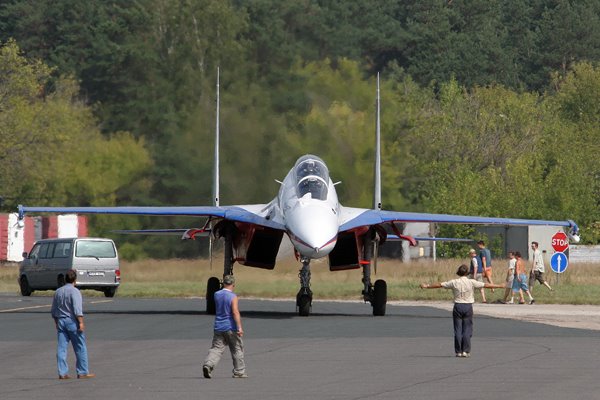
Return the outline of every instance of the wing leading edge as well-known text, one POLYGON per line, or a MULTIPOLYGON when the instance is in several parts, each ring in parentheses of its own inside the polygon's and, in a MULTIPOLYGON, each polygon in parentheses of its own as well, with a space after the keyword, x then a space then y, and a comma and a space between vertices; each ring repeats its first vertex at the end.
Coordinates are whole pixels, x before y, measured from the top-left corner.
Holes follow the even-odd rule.
POLYGON ((570 229, 570 234, 574 236, 578 234, 578 225, 572 220, 561 221, 547 220, 525 219, 505 218, 470 216, 442 214, 384 211, 366 209, 350 208, 344 208, 343 219, 339 232, 350 230, 362 226, 369 226, 397 222, 420 222, 458 224, 502 225, 534 225, 566 227, 570 229))
POLYGON ((260 215, 259 211, 264 209, 267 205, 231 206, 206 206, 154 207, 150 206, 100 207, 30 207, 19 205, 18 209, 19 219, 22 219, 27 212, 35 212, 89 214, 122 215, 174 216, 211 217, 258 225, 278 230, 285 230, 284 225, 260 215))

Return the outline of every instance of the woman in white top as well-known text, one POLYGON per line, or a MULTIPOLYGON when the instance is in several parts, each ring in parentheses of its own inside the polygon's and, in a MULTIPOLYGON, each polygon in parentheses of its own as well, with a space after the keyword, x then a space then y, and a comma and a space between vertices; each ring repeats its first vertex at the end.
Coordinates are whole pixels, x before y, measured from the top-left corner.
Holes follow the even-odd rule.
POLYGON ((473 330, 473 315, 474 289, 489 288, 503 288, 505 285, 500 285, 480 282, 476 280, 467 278, 470 268, 463 264, 458 267, 457 274, 459 278, 444 282, 433 284, 428 284, 424 283, 419 286, 424 289, 444 288, 453 290, 454 298, 453 318, 454 332, 454 344, 456 357, 470 357, 471 347, 471 338, 473 330))

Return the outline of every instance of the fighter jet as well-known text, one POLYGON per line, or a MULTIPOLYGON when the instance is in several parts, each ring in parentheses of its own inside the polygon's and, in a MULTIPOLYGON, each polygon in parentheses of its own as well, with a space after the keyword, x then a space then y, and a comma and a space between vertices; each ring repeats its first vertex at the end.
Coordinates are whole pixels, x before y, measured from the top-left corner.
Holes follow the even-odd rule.
MULTIPOLYGON (((401 234, 398 224, 416 222, 497 225, 548 225, 568 228, 571 239, 578 241, 578 227, 572 220, 558 221, 485 217, 381 210, 380 137, 380 89, 378 76, 376 99, 376 118, 375 187, 372 209, 344 207, 339 203, 336 188, 325 161, 316 155, 308 154, 299 157, 280 184, 279 192, 269 203, 261 204, 221 206, 219 201, 218 150, 219 137, 218 100, 215 148, 215 183, 212 206, 172 206, 156 207, 134 206, 112 207, 40 207, 20 205, 18 209, 20 219, 27 213, 122 214, 135 215, 207 217, 206 223, 202 227, 160 230, 126 231, 126 233, 161 234, 178 234, 184 239, 206 236, 224 241, 224 263, 223 276, 233 274, 235 262, 245 266, 270 269, 275 267, 279 249, 284 235, 290 239, 296 256, 301 265, 299 276, 300 286, 296 299, 297 311, 300 316, 308 316, 311 311, 313 296, 310 286, 310 260, 328 257, 330 271, 362 268, 362 297, 371 304, 373 315, 380 316, 385 315, 387 299, 387 284, 381 279, 373 283, 371 279, 371 268, 377 257, 377 248, 389 238, 407 240, 415 245, 415 239, 401 234)), ((213 277, 208 280, 206 296, 208 313, 215 313, 213 294, 220 288, 220 279, 213 277)), ((217 100, 219 97, 219 86, 217 82, 217 100)))

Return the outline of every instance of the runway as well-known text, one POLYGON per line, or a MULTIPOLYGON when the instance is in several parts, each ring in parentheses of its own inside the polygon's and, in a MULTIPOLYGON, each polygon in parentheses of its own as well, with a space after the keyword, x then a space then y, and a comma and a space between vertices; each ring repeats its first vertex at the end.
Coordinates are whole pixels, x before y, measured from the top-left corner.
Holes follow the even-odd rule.
MULTIPOLYGON (((523 397, 533 399, 596 399, 600 372, 598 365, 600 342, 598 331, 567 328, 478 314, 476 318, 472 358, 454 358, 451 314, 446 310, 417 303, 388 305, 386 317, 372 317, 370 306, 359 302, 314 302, 311 317, 296 317, 294 302, 240 299, 244 329, 248 379, 231 379, 231 359, 226 351, 211 380, 202 378, 201 365, 211 342, 213 317, 203 313, 203 299, 164 299, 86 298, 84 303, 91 371, 97 374, 97 379, 58 381, 56 373, 54 325, 49 313, 51 297, 24 297, 0 294, 0 399, 80 398, 91 399, 388 399, 511 399, 523 397)), ((70 366, 74 369, 74 356, 70 350, 70 366)))

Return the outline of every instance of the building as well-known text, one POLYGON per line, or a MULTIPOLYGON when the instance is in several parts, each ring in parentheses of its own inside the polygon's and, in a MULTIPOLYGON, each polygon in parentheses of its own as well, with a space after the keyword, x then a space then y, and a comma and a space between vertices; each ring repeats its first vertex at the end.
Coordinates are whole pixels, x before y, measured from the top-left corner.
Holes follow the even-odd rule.
POLYGON ((22 252, 29 252, 36 241, 41 239, 50 238, 83 237, 88 235, 87 217, 74 215, 74 214, 43 217, 34 217, 26 216, 22 221, 18 221, 18 213, 12 213, 10 214, 0 214, 0 262, 19 262, 23 260, 22 252))

